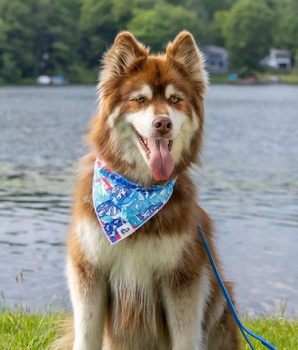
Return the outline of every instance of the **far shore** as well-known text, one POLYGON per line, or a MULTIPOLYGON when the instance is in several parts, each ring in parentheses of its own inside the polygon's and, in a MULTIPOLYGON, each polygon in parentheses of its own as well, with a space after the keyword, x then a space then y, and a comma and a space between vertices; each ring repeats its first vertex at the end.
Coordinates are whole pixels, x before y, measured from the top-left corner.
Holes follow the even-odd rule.
MULTIPOLYGON (((241 85, 272 85, 279 84, 294 85, 298 85, 298 73, 285 73, 268 72, 264 73, 256 73, 256 81, 250 81, 246 79, 229 80, 230 73, 219 74, 215 74, 209 73, 209 79, 211 84, 241 85), (272 80, 272 77, 279 79, 279 82, 270 82, 270 77, 272 80)), ((91 74, 87 74, 86 79, 83 77, 75 80, 69 79, 69 84, 62 86, 77 85, 97 85, 97 75, 91 74)), ((14 83, 2 83, 0 79, 0 87, 13 86, 52 86, 54 87, 62 85, 38 85, 35 78, 26 78, 14 83)))

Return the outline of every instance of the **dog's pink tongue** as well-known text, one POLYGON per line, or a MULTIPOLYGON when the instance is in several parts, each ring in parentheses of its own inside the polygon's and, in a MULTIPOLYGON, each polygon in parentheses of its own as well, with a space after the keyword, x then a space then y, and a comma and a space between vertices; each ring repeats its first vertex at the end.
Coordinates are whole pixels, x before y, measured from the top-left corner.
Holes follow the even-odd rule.
POLYGON ((165 139, 161 139, 155 140, 157 139, 148 138, 148 147, 150 150, 150 159, 148 163, 149 167, 151 170, 154 176, 157 180, 165 180, 169 178, 173 170, 175 163, 173 158, 168 148, 169 140, 165 139))

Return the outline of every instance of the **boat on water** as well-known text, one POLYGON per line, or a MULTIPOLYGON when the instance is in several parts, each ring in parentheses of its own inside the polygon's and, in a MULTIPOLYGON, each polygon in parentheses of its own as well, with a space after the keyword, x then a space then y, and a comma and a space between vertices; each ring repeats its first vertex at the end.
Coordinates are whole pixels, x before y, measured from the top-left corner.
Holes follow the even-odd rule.
POLYGON ((37 83, 38 85, 47 86, 53 85, 55 86, 59 86, 68 85, 68 80, 62 76, 56 76, 50 77, 46 75, 42 75, 37 78, 37 83))

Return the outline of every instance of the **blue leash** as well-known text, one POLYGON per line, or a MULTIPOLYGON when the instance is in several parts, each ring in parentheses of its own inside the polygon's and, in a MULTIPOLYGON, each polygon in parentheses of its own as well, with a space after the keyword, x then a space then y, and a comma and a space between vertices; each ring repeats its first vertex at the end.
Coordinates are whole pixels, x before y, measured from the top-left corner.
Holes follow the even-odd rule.
POLYGON ((277 348, 270 343, 265 339, 246 328, 241 322, 237 314, 229 295, 224 285, 217 268, 213 259, 208 245, 198 220, 196 216, 197 227, 200 233, 203 242, 210 261, 212 267, 218 282, 225 297, 227 301, 229 307, 238 326, 243 336, 249 345, 252 350, 256 350, 255 349, 248 338, 246 334, 247 333, 259 341, 270 350, 278 350, 277 348))

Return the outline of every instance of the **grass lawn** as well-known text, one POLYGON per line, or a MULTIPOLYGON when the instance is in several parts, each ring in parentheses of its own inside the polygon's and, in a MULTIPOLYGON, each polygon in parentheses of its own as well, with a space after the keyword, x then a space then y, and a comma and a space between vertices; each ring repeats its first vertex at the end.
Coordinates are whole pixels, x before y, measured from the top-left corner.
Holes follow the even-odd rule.
MULTIPOLYGON (((65 314, 57 312, 55 313, 46 311, 44 314, 32 313, 28 312, 14 311, 4 307, 0 316, 0 350, 39 350, 46 349, 57 336, 54 325, 65 319, 65 314)), ((251 330, 265 338, 280 350, 298 350, 298 319, 290 321, 281 316, 279 317, 266 318, 262 316, 254 319, 246 319, 244 323, 251 330)), ((257 350, 266 349, 258 341, 252 341, 257 350)), ((250 350, 249 346, 243 341, 243 350, 250 350)))

